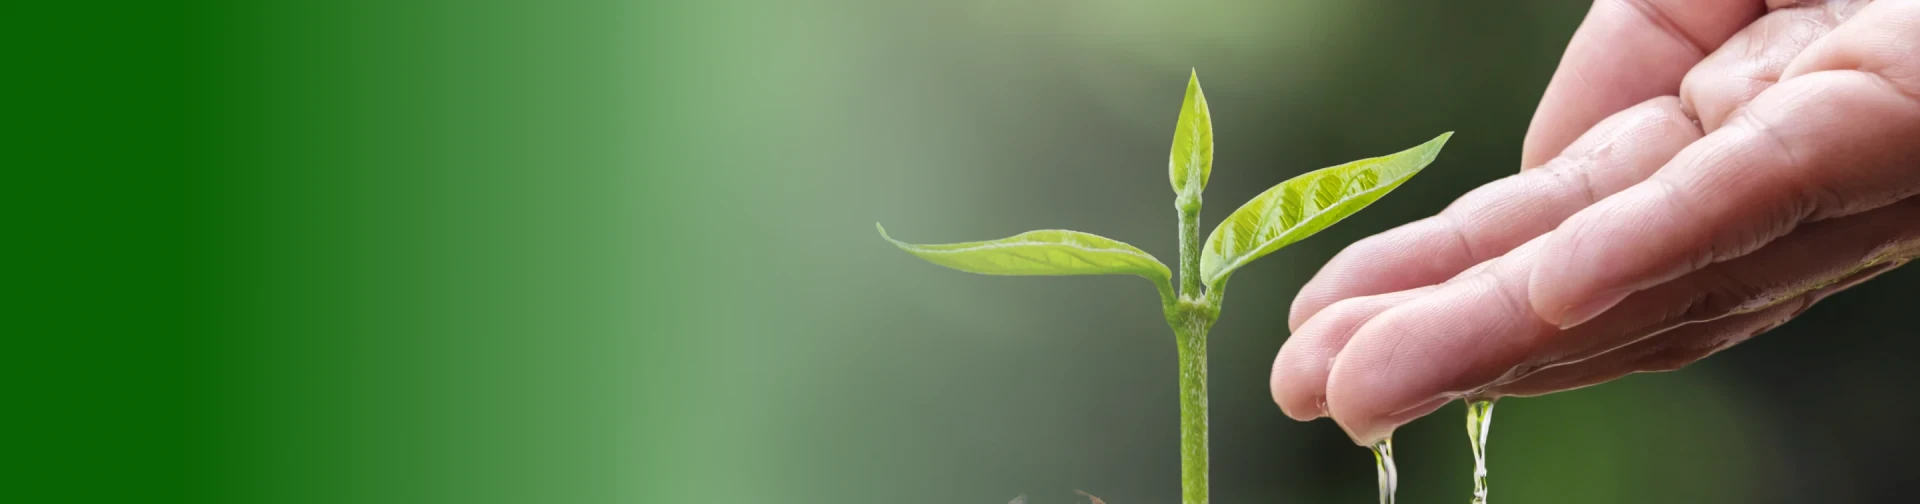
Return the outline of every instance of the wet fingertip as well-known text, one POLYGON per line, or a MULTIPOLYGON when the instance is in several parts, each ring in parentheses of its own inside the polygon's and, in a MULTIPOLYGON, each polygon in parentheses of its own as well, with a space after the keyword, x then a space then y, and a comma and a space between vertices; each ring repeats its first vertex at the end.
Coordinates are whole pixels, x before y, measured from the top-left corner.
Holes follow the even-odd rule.
POLYGON ((1315 396, 1310 406, 1289 408, 1285 402, 1278 402, 1280 408, 1285 415, 1291 419, 1301 422, 1309 422, 1326 416, 1325 409, 1325 399, 1323 395, 1315 396))
POLYGON ((1335 422, 1357 446, 1368 447, 1392 436, 1394 429, 1390 427, 1386 428, 1376 428, 1376 424, 1362 424, 1357 426, 1347 421, 1343 421, 1339 416, 1332 417, 1335 422))
POLYGON ((1366 447, 1372 446, 1378 440, 1362 441, 1363 437, 1359 435, 1344 422, 1340 421, 1337 417, 1333 419, 1338 427, 1339 426, 1357 446, 1366 447))
POLYGON ((1289 341, 1276 358, 1270 376, 1270 392, 1275 403, 1287 417, 1300 421, 1309 421, 1326 415, 1325 400, 1325 380, 1330 367, 1322 367, 1324 362, 1312 356, 1301 353, 1302 349, 1296 347, 1293 341, 1289 341))
POLYGON ((1450 395, 1431 399, 1406 409, 1374 418, 1349 419, 1343 422, 1340 416, 1332 417, 1357 445, 1369 446, 1391 437, 1397 428, 1432 413, 1458 398, 1450 395))

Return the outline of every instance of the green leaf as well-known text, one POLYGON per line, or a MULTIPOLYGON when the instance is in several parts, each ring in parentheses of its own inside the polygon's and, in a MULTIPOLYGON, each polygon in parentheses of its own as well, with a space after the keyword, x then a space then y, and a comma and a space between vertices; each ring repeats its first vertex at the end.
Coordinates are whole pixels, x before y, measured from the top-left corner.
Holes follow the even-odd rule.
POLYGON ((979 274, 1045 276, 1123 274, 1139 275, 1166 286, 1171 276, 1169 268, 1149 254, 1125 243, 1087 233, 1065 230, 1036 230, 996 240, 947 244, 922 245, 905 243, 891 238, 880 225, 876 224, 882 237, 901 249, 933 263, 957 270, 979 274))
POLYGON ((1314 234, 1361 210, 1403 183, 1434 160, 1453 132, 1448 132, 1414 148, 1386 156, 1360 160, 1303 174, 1267 190, 1234 211, 1206 240, 1201 256, 1201 277, 1209 287, 1225 280, 1233 271, 1256 259, 1314 234))
POLYGON ((1209 110, 1195 72, 1191 74, 1188 88, 1179 114, 1169 160, 1170 180, 1176 195, 1197 194, 1204 189, 1210 175, 1213 153, 1213 135, 1209 110))

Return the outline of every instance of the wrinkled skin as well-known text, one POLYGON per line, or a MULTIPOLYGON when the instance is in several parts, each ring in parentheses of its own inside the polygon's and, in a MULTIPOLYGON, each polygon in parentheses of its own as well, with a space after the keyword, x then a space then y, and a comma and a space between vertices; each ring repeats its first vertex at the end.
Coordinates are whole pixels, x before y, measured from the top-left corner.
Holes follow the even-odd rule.
POLYGON ((1298 295, 1290 313, 1292 335, 1276 358, 1271 383, 1274 399, 1289 416, 1302 421, 1330 416, 1363 446, 1389 435, 1396 427, 1462 397, 1530 396, 1588 386, 1633 373, 1677 369, 1786 322, 1820 300, 1920 256, 1920 5, 1920 1, 1598 0, 1575 35, 1544 96, 1525 139, 1522 172, 1471 191, 1437 215, 1355 243, 1329 262, 1298 295))

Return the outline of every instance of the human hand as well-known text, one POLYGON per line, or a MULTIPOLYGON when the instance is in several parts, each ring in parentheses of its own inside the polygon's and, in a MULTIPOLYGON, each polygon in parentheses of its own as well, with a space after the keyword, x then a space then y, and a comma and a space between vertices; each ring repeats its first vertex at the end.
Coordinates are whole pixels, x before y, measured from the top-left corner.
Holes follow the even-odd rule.
POLYGON ((1779 325, 1823 298, 1920 256, 1920 4, 1914 1, 1792 3, 1773 0, 1599 0, 1575 35, 1533 121, 1523 150, 1523 172, 1472 191, 1438 215, 1360 241, 1331 260, 1295 299, 1289 324, 1295 332, 1276 359, 1271 385, 1275 400, 1289 416, 1303 421, 1330 415, 1361 445, 1386 437, 1396 427, 1461 397, 1542 394, 1600 383, 1634 372, 1672 370, 1779 325))

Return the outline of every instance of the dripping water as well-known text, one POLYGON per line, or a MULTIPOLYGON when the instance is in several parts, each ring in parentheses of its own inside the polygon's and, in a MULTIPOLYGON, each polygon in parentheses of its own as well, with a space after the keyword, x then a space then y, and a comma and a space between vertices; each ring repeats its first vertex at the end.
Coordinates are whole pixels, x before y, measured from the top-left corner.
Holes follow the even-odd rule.
POLYGON ((1397 489, 1397 469, 1393 458, 1392 439, 1387 438, 1371 446, 1371 450, 1375 456, 1379 488, 1379 498, 1381 504, 1393 504, 1395 493, 1397 489))
POLYGON ((1466 406, 1467 413, 1466 426, 1475 461, 1474 470, 1474 489, 1471 504, 1486 504, 1488 494, 1486 456, 1486 446, 1494 403, 1493 399, 1469 399, 1466 406))

